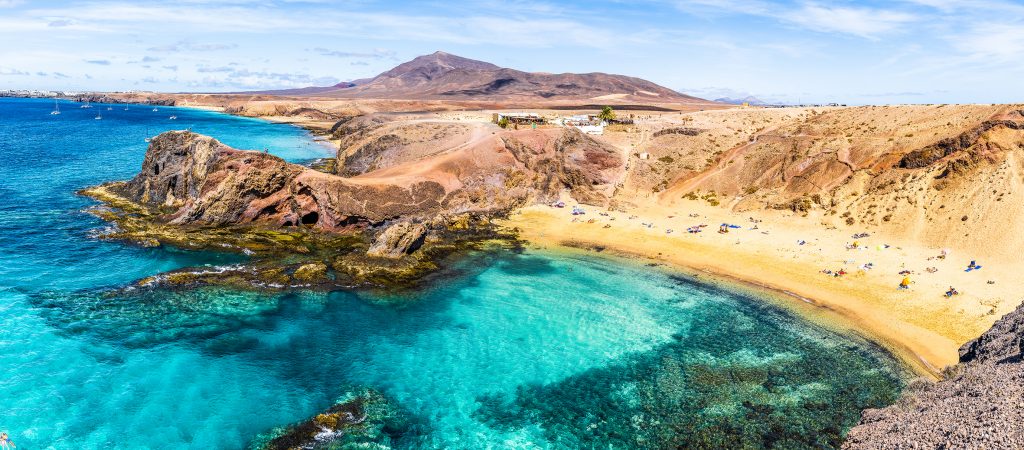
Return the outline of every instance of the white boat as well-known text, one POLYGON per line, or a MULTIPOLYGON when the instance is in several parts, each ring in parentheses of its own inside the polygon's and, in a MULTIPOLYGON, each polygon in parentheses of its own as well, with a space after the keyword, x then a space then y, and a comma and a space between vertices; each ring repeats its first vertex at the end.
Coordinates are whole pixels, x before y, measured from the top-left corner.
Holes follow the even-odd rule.
POLYGON ((173 115, 169 117, 169 120, 176 120, 177 118, 177 116, 173 115))
POLYGON ((107 109, 109 111, 110 111, 114 108, 108 106, 107 109))
POLYGON ((82 106, 81 104, 81 108, 92 108, 92 107, 87 100, 82 106))
POLYGON ((57 100, 55 98, 55 109, 49 114, 54 115, 60 115, 61 113, 59 109, 59 104, 57 100))
POLYGON ((154 112, 158 112, 158 108, 155 108, 155 107, 151 110, 154 112))
POLYGON ((101 110, 100 112, 98 109, 97 114, 97 116, 93 118, 96 120, 101 120, 102 118, 101 110))

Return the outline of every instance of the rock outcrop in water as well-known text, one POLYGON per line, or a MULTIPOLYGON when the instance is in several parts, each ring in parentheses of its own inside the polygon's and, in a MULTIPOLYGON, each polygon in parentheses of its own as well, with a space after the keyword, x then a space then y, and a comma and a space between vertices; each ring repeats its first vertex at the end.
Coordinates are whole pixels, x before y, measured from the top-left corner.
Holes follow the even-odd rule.
POLYGON ((996 322, 991 329, 978 338, 964 345, 960 350, 960 363, 949 370, 945 379, 936 383, 920 382, 913 384, 896 404, 887 408, 865 410, 859 425, 849 432, 843 449, 1017 449, 1024 448, 1024 303, 1015 310, 996 322))
POLYGON ((327 449, 336 448, 390 448, 391 439, 388 433, 401 428, 404 423, 404 418, 394 406, 377 391, 367 390, 348 399, 342 400, 316 416, 257 438, 250 448, 256 450, 327 449))
POLYGON ((96 215, 117 225, 99 237, 135 242, 148 247, 167 245, 186 249, 242 252, 251 256, 249 263, 218 269, 186 268, 140 280, 138 286, 167 286, 226 285, 242 288, 272 289, 309 288, 332 289, 366 285, 381 287, 409 287, 441 267, 440 262, 451 254, 492 244, 516 246, 515 236, 491 226, 486 218, 508 205, 486 203, 483 196, 474 208, 457 201, 460 189, 449 193, 436 181, 413 181, 403 185, 377 181, 354 181, 290 163, 269 154, 232 149, 209 137, 183 131, 163 133, 152 141, 140 173, 128 182, 114 182, 81 191, 106 205, 90 210, 96 215))

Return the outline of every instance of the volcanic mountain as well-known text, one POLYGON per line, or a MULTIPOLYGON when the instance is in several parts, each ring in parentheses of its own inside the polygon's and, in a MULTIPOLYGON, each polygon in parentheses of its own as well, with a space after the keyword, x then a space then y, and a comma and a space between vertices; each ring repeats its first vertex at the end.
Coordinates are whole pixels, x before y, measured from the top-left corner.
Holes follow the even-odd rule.
POLYGON ((420 56, 372 78, 340 83, 334 86, 262 92, 268 94, 344 98, 400 99, 413 100, 483 100, 487 101, 584 100, 590 99, 603 101, 658 103, 711 103, 704 100, 683 94, 640 78, 602 73, 562 74, 524 72, 439 51, 429 55, 420 56))

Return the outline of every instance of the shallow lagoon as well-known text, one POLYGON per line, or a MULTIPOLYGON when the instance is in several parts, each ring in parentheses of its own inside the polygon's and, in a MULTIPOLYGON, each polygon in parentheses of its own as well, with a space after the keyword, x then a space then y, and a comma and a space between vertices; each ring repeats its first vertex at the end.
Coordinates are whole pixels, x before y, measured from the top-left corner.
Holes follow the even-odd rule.
POLYGON ((137 248, 93 240, 89 234, 105 224, 79 211, 91 203, 72 192, 93 183, 130 177, 142 162, 145 133, 189 126, 239 148, 265 148, 295 162, 322 156, 327 152, 300 129, 201 111, 173 108, 104 111, 102 122, 67 103, 59 120, 47 115, 52 102, 0 99, 0 195, 0 328, 0 396, 5 402, 0 421, 20 448, 243 448, 259 434, 317 413, 348 392, 369 387, 383 392, 407 419, 381 439, 400 448, 602 448, 702 446, 833 447, 863 408, 893 401, 906 374, 889 355, 863 340, 813 324, 758 299, 629 262, 577 254, 540 251, 478 253, 461 260, 433 288, 398 298, 350 292, 267 295, 214 289, 109 293, 133 280, 177 267, 234 263, 235 257, 137 248))

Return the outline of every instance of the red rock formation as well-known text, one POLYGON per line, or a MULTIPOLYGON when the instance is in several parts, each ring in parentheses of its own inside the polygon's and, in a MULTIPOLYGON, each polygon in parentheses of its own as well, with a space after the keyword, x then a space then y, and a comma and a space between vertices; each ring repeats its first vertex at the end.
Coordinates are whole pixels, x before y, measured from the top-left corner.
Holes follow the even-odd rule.
POLYGON ((232 149, 212 138, 189 132, 167 132, 154 139, 148 151, 141 172, 125 185, 124 194, 135 201, 167 210, 169 222, 179 224, 199 223, 221 225, 259 222, 279 226, 311 225, 324 230, 337 230, 349 227, 377 223, 403 216, 428 216, 437 213, 446 191, 438 184, 426 181, 409 186, 353 184, 341 177, 326 174, 286 162, 278 157, 257 152, 232 149))

